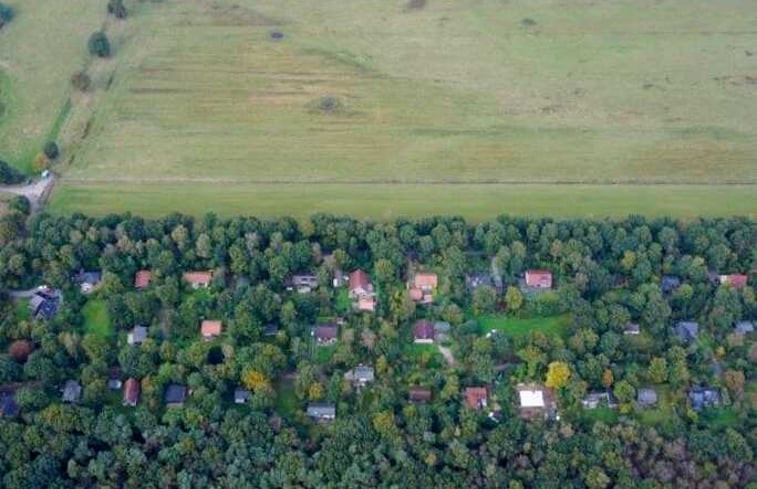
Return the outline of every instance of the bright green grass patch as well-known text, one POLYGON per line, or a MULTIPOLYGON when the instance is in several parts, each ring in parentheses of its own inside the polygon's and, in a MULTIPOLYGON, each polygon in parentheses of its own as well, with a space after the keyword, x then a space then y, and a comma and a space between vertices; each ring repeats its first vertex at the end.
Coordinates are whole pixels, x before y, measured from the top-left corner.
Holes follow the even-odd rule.
POLYGON ((15 311, 16 313, 16 320, 19 322, 23 321, 27 321, 31 319, 31 312, 29 306, 29 299, 19 299, 16 303, 15 311))
POLYGON ((730 408, 722 408, 718 409, 709 409, 700 414, 700 418, 706 422, 710 427, 716 430, 723 430, 723 429, 736 426, 739 422, 739 415, 737 410, 730 408))
POLYGON ((415 343, 406 345, 402 348, 402 353, 405 358, 418 365, 430 367, 439 367, 444 364, 443 358, 436 345, 432 344, 413 344, 415 343))
POLYGON ((336 345, 325 345, 323 346, 315 346, 315 351, 314 356, 316 363, 329 363, 336 349, 336 345))
POLYGON ((669 385, 655 385, 651 387, 657 392, 657 397, 658 401, 656 407, 645 409, 641 408, 636 412, 641 423, 650 426, 656 426, 669 422, 673 414, 674 408, 674 401, 672 398, 671 390, 669 385))
POLYGON ((599 407, 595 409, 587 409, 583 410, 582 416, 587 419, 595 421, 600 421, 607 424, 612 424, 616 423, 619 418, 618 410, 606 407, 599 407))
POLYGON ((82 313, 84 317, 84 329, 86 333, 92 334, 100 337, 107 338, 111 336, 113 332, 106 301, 101 299, 94 299, 88 301, 82 309, 82 313))
POLYGON ((349 296, 349 292, 347 288, 342 287, 338 290, 336 294, 335 305, 336 311, 340 314, 346 314, 352 310, 352 301, 349 296))
POLYGON ((104 183, 71 182, 64 179, 53 194, 50 205, 52 211, 63 214, 77 212, 100 216, 113 212, 130 212, 147 217, 160 217, 176 211, 200 217, 211 210, 222 216, 249 215, 272 217, 289 215, 302 217, 321 212, 351 215, 358 218, 390 220, 403 216, 418 217, 433 215, 459 215, 474 221, 490 220, 501 214, 559 217, 621 217, 633 214, 652 216, 668 215, 677 217, 755 215, 757 211, 753 186, 623 186, 543 185, 341 185, 321 184, 267 185, 204 182, 190 183, 104 183))
POLYGON ((503 333, 508 336, 515 338, 523 337, 534 331, 539 331, 545 334, 553 336, 561 336, 565 334, 570 321, 570 316, 566 314, 557 316, 528 318, 518 318, 504 315, 490 316, 483 317, 479 319, 481 333, 485 334, 493 330, 503 333))
POLYGON ((276 383, 276 400, 275 402, 276 412, 289 420, 294 419, 300 407, 300 402, 296 395, 293 381, 287 379, 283 379, 276 383))

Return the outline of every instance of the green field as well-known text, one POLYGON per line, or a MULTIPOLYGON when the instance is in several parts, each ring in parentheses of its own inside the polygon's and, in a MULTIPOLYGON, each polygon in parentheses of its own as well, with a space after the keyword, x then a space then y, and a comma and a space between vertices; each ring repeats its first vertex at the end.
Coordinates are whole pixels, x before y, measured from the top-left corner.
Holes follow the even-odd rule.
POLYGON ((499 331, 506 335, 514 338, 526 336, 533 331, 539 331, 548 335, 561 336, 565 334, 570 321, 570 316, 566 314, 557 316, 528 318, 520 318, 503 315, 487 316, 479 319, 480 329, 481 333, 485 334, 493 330, 499 331))
POLYGON ((757 74, 754 55, 757 17, 751 0, 588 1, 584 0, 483 0, 476 2, 429 0, 423 9, 408 11, 404 1, 339 1, 169 0, 131 4, 132 14, 120 35, 125 41, 116 54, 113 82, 98 102, 86 138, 75 143, 76 155, 51 203, 54 211, 100 213, 129 210, 150 216, 169 212, 280 215, 325 211, 377 218, 449 213, 482 220, 503 213, 569 216, 643 214, 697 215, 754 214, 757 177, 757 74), (272 31, 283 32, 283 40, 271 40, 272 31))
POLYGON ((105 338, 112 336, 113 331, 107 307, 107 303, 103 300, 89 300, 82 309, 82 313, 84 317, 84 332, 105 338))
POLYGON ((69 80, 72 73, 84 67, 87 61, 86 44, 88 36, 103 24, 105 9, 102 2, 87 0, 3 0, 16 11, 15 18, 0 30, 0 158, 25 171, 29 171, 33 156, 40 151, 47 140, 56 139, 65 118, 70 92, 69 80))

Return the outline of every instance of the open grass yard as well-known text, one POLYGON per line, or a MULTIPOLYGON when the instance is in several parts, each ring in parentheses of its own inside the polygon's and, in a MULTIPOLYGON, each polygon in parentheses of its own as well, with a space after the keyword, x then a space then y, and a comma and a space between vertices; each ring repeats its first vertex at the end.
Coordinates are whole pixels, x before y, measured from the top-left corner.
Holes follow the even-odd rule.
POLYGON ((104 338, 110 337, 113 333, 113 331, 107 307, 107 303, 104 300, 95 299, 87 301, 82 310, 84 318, 84 332, 104 338))
POLYGON ((504 315, 486 316, 479 319, 481 333, 485 334, 493 330, 497 331, 514 338, 526 336, 533 331, 539 331, 547 335, 562 336, 566 334, 568 326, 570 322, 570 316, 566 314, 557 316, 545 317, 521 318, 504 315))
POLYGON ((41 150, 46 140, 56 138, 65 114, 70 92, 69 80, 72 73, 84 67, 87 59, 86 45, 89 35, 100 27, 105 17, 102 2, 87 0, 4 0, 16 13, 14 19, 0 30, 0 158, 25 171, 29 171, 34 155, 41 150))
POLYGON ((158 4, 137 4, 126 28, 112 85, 95 110, 94 121, 53 199, 54 210, 99 213, 128 210, 152 216, 178 210, 198 215, 212 209, 223 214, 301 215, 320 210, 375 218, 450 213, 481 220, 501 213, 597 216, 636 213, 654 215, 753 214, 757 208, 753 195, 757 179, 757 85, 755 13, 751 0, 672 0, 665 2, 622 0, 609 2, 530 0, 464 2, 433 0, 422 9, 407 11, 404 1, 377 2, 240 0, 167 0, 158 4))

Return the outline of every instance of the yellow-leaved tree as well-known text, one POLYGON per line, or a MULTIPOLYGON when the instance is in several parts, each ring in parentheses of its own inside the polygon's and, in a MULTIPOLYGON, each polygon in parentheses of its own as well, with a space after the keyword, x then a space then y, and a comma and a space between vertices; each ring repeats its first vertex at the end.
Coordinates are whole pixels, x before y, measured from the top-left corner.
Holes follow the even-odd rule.
POLYGON ((545 384, 548 388, 558 389, 567 385, 571 375, 571 371, 569 365, 564 362, 555 361, 549 364, 545 384))

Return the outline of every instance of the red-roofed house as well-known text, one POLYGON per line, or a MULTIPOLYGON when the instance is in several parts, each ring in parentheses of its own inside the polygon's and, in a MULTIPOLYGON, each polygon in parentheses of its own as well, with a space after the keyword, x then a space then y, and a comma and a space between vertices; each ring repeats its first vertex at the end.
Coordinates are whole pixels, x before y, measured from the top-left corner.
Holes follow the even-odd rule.
POLYGON ((222 331, 222 321, 214 320, 203 320, 201 323, 201 334, 204 340, 210 340, 220 335, 222 331))
POLYGON ((438 276, 434 273, 427 273, 419 272, 414 275, 413 279, 409 282, 410 297, 413 301, 428 304, 433 302, 433 293, 438 285, 438 276))
POLYGON ((731 274, 729 275, 720 275, 719 280, 722 285, 728 285, 736 289, 740 289, 746 287, 748 280, 748 276, 744 274, 731 274))
POLYGON ((544 289, 548 289, 552 288, 553 282, 553 278, 551 272, 547 270, 528 270, 525 274, 525 281, 527 287, 544 289))
POLYGON ((364 270, 359 269, 349 273, 349 294, 351 298, 355 298, 368 295, 372 295, 374 292, 374 288, 367 274, 364 270))
POLYGON ((151 272, 148 270, 138 270, 135 276, 134 284, 135 288, 140 289, 148 287, 150 283, 152 276, 151 272))
POLYGON ((414 343, 419 344, 430 344, 434 342, 435 336, 434 324, 426 320, 422 320, 415 323, 413 330, 414 338, 414 343))
POLYGON ((212 278, 212 271, 191 271, 183 273, 183 279, 188 283, 195 289, 202 288, 206 288, 210 285, 212 278))
POLYGON ((355 306, 358 311, 365 312, 374 312, 376 305, 376 296, 360 296, 357 301, 355 306))
POLYGON ((471 409, 480 410, 486 407, 488 403, 488 392, 486 387, 467 387, 464 394, 466 405, 471 409))
POLYGON ((133 378, 129 378, 124 385, 124 389, 123 406, 136 406, 138 402, 140 391, 140 385, 138 381, 133 378))

